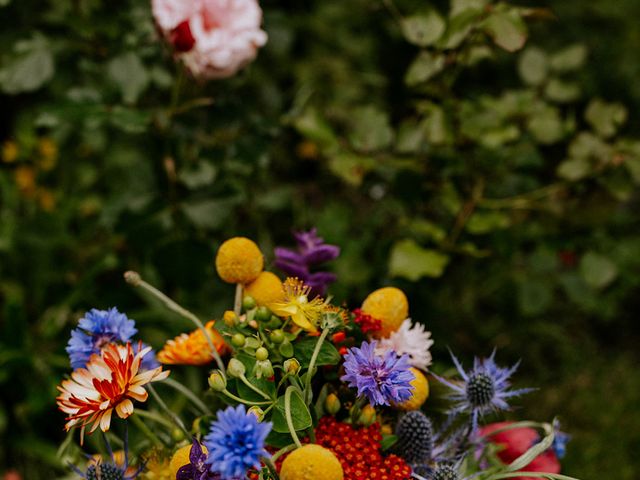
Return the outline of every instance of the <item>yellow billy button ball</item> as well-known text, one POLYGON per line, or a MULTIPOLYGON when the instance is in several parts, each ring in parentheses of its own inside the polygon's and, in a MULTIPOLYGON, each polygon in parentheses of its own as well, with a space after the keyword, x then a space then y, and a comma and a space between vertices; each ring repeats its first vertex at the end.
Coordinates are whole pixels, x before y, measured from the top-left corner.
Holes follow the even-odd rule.
POLYGON ((217 271, 220 277, 227 283, 242 284, 246 284, 251 282, 256 279, 263 270, 264 262, 263 254, 255 243, 250 239, 243 237, 234 237, 224 242, 218 250, 215 261, 217 271))
MULTIPOLYGON (((176 451, 171 459, 169 466, 170 474, 170 478, 175 479, 178 471, 181 467, 190 463, 189 455, 192 445, 191 443, 180 448, 176 451)), ((208 453, 206 447, 202 444, 203 453, 208 453)))
POLYGON ((344 476, 342 467, 336 456, 329 450, 315 444, 309 444, 297 449, 287 456, 282 465, 280 473, 281 480, 343 480, 344 476))
POLYGON ((381 338, 385 338, 398 329, 402 323, 408 316, 408 302, 406 296, 400 289, 393 287, 387 287, 376 290, 367 296, 362 305, 362 311, 376 319, 380 320, 382 325, 381 330, 375 334, 381 338))
POLYGON ((246 285, 244 290, 245 294, 253 298, 258 306, 265 306, 277 302, 281 302, 284 297, 284 291, 282 282, 273 272, 264 271, 259 274, 257 278, 250 283, 246 285))
POLYGON ((417 410, 420 409, 427 399, 429 395, 429 386, 428 381, 424 374, 419 370, 415 368, 411 368, 411 371, 414 375, 414 380, 410 382, 414 389, 410 398, 401 404, 396 405, 397 408, 407 411, 417 410))

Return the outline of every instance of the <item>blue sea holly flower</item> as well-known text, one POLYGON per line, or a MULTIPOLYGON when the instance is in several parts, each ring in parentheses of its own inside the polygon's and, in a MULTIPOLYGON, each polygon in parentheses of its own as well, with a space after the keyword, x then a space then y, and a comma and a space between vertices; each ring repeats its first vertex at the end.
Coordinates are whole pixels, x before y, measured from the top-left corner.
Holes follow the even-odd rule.
POLYGON ((240 478, 244 478, 248 469, 260 467, 260 458, 270 456, 265 447, 265 440, 271 429, 273 423, 267 422, 259 422, 255 415, 246 411, 243 404, 236 407, 230 407, 218 413, 217 421, 211 423, 211 430, 204 438, 203 444, 208 450, 208 457, 205 462, 210 465, 211 472, 220 473, 222 480, 234 480, 240 478))
POLYGON ((370 343, 364 341, 360 347, 351 347, 345 357, 344 367, 346 373, 340 379, 347 382, 350 387, 357 388, 358 395, 366 397, 372 405, 390 405, 390 403, 402 403, 410 398, 414 388, 411 384, 415 377, 410 368, 408 355, 398 356, 394 351, 389 351, 382 355, 376 355, 375 351, 377 344, 376 340, 370 343))
POLYGON ((463 413, 471 414, 471 423, 473 432, 477 429, 479 418, 488 413, 501 410, 509 410, 507 400, 529 392, 534 389, 527 389, 510 390, 510 377, 516 370, 519 364, 514 365, 510 368, 499 368, 494 361, 495 349, 491 356, 485 359, 474 358, 473 370, 465 371, 456 357, 451 353, 453 361, 464 382, 454 383, 435 375, 438 380, 452 389, 453 393, 450 397, 455 403, 449 414, 454 417, 463 413))
POLYGON ((121 313, 115 308, 107 310, 92 309, 81 319, 77 328, 71 332, 71 337, 66 348, 70 358, 71 367, 75 369, 85 367, 92 354, 99 353, 102 347, 109 343, 116 342, 125 343, 131 339, 137 332, 134 321, 128 318, 125 314, 121 313))

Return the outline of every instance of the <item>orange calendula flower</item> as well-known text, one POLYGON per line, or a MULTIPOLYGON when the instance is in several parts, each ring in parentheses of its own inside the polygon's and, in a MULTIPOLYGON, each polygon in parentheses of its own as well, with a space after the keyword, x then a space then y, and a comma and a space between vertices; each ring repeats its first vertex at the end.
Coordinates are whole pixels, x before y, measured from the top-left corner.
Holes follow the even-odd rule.
POLYGON ((308 296, 311 288, 298 279, 289 277, 283 284, 284 292, 284 300, 279 302, 274 302, 268 305, 268 308, 277 315, 283 317, 290 317, 296 325, 305 330, 314 333, 318 331, 317 326, 320 321, 322 313, 326 310, 327 306, 325 301, 319 297, 309 300, 308 296))
POLYGON ((142 402, 146 401, 148 394, 144 387, 148 383, 165 379, 169 375, 169 371, 162 371, 162 367, 140 372, 140 365, 143 358, 151 349, 151 347, 142 348, 142 343, 139 344, 138 353, 134 353, 131 343, 125 345, 108 344, 99 354, 92 355, 86 367, 77 369, 71 374, 71 378, 62 382, 58 389, 61 393, 57 398, 58 408, 68 415, 65 427, 67 431, 76 426, 81 426, 83 433, 85 427, 91 425, 90 432, 95 431, 99 425, 103 433, 109 429, 113 411, 122 419, 129 417, 134 411, 133 400, 142 402))
MULTIPOLYGON (((201 329, 197 329, 189 334, 184 333, 176 337, 172 340, 168 340, 162 350, 158 353, 157 358, 162 364, 183 365, 206 365, 214 360, 210 347, 201 329)), ((222 337, 214 327, 214 321, 210 321, 204 326, 209 334, 213 344, 219 353, 222 354, 226 352, 227 347, 222 337)))

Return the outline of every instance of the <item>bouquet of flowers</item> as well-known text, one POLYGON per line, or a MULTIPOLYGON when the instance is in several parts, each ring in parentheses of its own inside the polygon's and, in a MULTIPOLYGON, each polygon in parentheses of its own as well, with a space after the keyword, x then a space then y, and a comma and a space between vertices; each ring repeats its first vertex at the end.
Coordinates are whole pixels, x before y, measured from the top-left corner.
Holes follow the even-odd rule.
POLYGON ((500 367, 495 353, 466 367, 452 354, 455 370, 431 372, 431 333, 410 319, 407 296, 395 286, 373 291, 356 310, 332 303, 326 289, 336 276, 318 268, 339 255, 339 247, 326 244, 313 230, 296 234, 297 249, 276 248, 275 265, 290 276, 284 280, 264 269, 264 255, 253 241, 238 236, 221 244, 214 263, 222 281, 235 285, 235 304, 215 321, 204 322, 131 271, 125 274, 126 282, 152 295, 173 311, 192 321, 196 329, 168 341, 156 355, 151 347, 136 338, 135 322, 116 309, 88 311, 73 331, 67 347, 73 371, 59 386, 58 406, 67 416, 68 437, 59 451, 80 478, 108 480, 141 479, 200 480, 210 479, 301 480, 421 479, 440 480, 528 478, 571 479, 558 473, 568 435, 560 432, 557 422, 483 423, 486 417, 510 409, 509 402, 531 389, 511 387, 511 378, 518 366, 500 367), (179 370, 189 365, 209 385, 205 392, 188 387, 171 376, 165 365, 179 370), (77 460, 87 438, 98 452, 82 464, 77 460), (74 443, 73 430, 79 430, 80 449, 74 443))

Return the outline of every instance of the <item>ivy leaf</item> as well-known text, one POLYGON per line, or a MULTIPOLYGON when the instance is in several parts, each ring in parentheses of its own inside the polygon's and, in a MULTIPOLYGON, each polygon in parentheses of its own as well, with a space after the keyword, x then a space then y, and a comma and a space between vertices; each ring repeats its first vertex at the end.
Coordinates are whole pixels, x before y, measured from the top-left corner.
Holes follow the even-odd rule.
MULTIPOLYGON (((291 414, 293 426, 296 431, 304 430, 312 426, 312 418, 307 406, 298 390, 294 390, 291 395, 291 414)), ((289 432, 285 414, 285 397, 281 395, 278 399, 272 415, 273 431, 280 433, 285 433, 289 432)))
POLYGON ((364 107, 357 108, 352 115, 350 141, 354 148, 360 151, 369 152, 385 148, 389 146, 393 140, 394 133, 387 113, 373 106, 369 105, 364 107))
POLYGON ((603 289, 612 283, 618 277, 618 268, 609 258, 594 252, 588 252, 583 257, 580 264, 580 274, 588 285, 595 289, 603 289))
POLYGON ((445 59, 443 55, 439 54, 435 54, 427 51, 422 51, 411 64, 405 76, 405 82, 410 86, 414 86, 427 81, 442 71, 445 66, 445 59))
POLYGON ((447 255, 435 250, 422 248, 414 240, 408 239, 397 242, 393 247, 389 262, 390 276, 403 277, 412 281, 416 281, 425 276, 435 278, 441 277, 450 259, 447 255))
POLYGON ((442 36, 446 29, 446 24, 443 18, 435 11, 430 11, 429 13, 416 15, 403 19, 402 24, 402 30, 404 35, 408 42, 421 47, 425 47, 433 44, 442 36))
POLYGON ((36 35, 31 39, 17 42, 14 49, 14 54, 0 70, 0 88, 3 92, 11 95, 38 90, 52 79, 55 71, 54 58, 48 41, 43 35, 36 35))
POLYGON ((497 11, 490 15, 484 22, 484 29, 491 37, 496 45, 507 51, 512 52, 520 50, 525 44, 527 37, 527 28, 525 23, 520 16, 513 12, 497 11))

